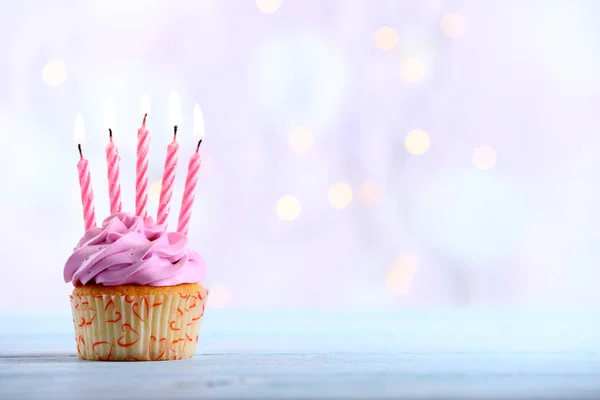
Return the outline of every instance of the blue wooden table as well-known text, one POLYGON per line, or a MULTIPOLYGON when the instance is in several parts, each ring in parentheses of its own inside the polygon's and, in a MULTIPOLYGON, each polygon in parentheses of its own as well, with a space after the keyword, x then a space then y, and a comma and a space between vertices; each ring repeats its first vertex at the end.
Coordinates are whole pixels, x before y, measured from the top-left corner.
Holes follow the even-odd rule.
POLYGON ((507 398, 600 399, 600 313, 593 311, 425 311, 263 312, 208 310, 204 320, 197 356, 192 360, 172 362, 138 363, 108 363, 79 361, 76 357, 69 314, 39 316, 7 315, 0 317, 0 399, 110 399, 315 398, 354 398, 367 399, 390 398, 490 399, 507 398))

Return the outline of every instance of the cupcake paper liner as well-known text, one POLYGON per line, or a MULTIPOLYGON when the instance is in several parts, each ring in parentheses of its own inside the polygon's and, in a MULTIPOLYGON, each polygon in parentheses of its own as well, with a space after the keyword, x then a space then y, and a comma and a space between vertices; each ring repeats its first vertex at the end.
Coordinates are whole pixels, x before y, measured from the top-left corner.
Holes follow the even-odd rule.
POLYGON ((139 361, 178 360, 190 358, 194 355, 208 290, 198 292, 177 294, 137 295, 133 296, 121 295, 102 295, 70 296, 78 355, 80 359, 103 361, 139 361))

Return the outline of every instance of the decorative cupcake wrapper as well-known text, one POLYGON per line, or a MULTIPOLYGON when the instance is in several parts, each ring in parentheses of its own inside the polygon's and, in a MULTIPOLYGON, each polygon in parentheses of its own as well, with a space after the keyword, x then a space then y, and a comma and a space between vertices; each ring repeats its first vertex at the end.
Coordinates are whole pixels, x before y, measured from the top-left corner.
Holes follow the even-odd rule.
POLYGON ((199 292, 180 294, 126 296, 122 295, 112 295, 70 296, 78 355, 83 360, 114 361, 136 361, 177 360, 190 358, 194 355, 208 290, 199 292))

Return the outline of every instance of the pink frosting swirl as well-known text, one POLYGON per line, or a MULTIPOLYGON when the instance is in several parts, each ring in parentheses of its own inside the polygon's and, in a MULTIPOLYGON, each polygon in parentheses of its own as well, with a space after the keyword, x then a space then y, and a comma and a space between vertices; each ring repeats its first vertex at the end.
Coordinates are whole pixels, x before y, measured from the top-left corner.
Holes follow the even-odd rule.
POLYGON ((86 232, 65 264, 64 271, 65 282, 72 282, 76 287, 90 283, 108 286, 129 285, 166 286, 199 282, 204 278, 206 266, 201 256, 187 247, 188 241, 187 237, 181 233, 167 232, 164 225, 158 225, 150 218, 144 218, 123 212, 111 216, 104 220, 101 228, 93 227, 86 232))

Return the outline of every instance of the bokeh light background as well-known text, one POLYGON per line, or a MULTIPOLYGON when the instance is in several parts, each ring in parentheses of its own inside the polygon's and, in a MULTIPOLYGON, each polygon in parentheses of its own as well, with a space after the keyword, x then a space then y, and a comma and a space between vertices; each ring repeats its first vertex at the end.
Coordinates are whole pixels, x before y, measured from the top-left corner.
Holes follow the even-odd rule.
POLYGON ((136 133, 140 124, 139 101, 144 94, 151 98, 150 212, 155 216, 166 147, 171 138, 167 102, 173 89, 180 94, 183 118, 179 133, 181 151, 171 226, 178 213, 187 162, 193 151, 192 116, 194 103, 202 105, 206 127, 202 170, 189 239, 209 264, 206 285, 213 289, 211 306, 236 308, 323 307, 327 308, 477 306, 598 306, 600 195, 599 191, 600 105, 600 27, 594 18, 600 10, 598 1, 390 0, 96 0, 4 3, 0 21, 0 150, 2 281, 0 310, 29 309, 40 303, 48 309, 66 309, 71 286, 62 282, 62 267, 83 229, 76 164, 79 158, 72 139, 75 114, 83 113, 99 223, 108 213, 108 203, 103 115, 105 102, 113 99, 118 117, 114 135, 122 155, 121 172, 125 208, 133 211, 136 133))

